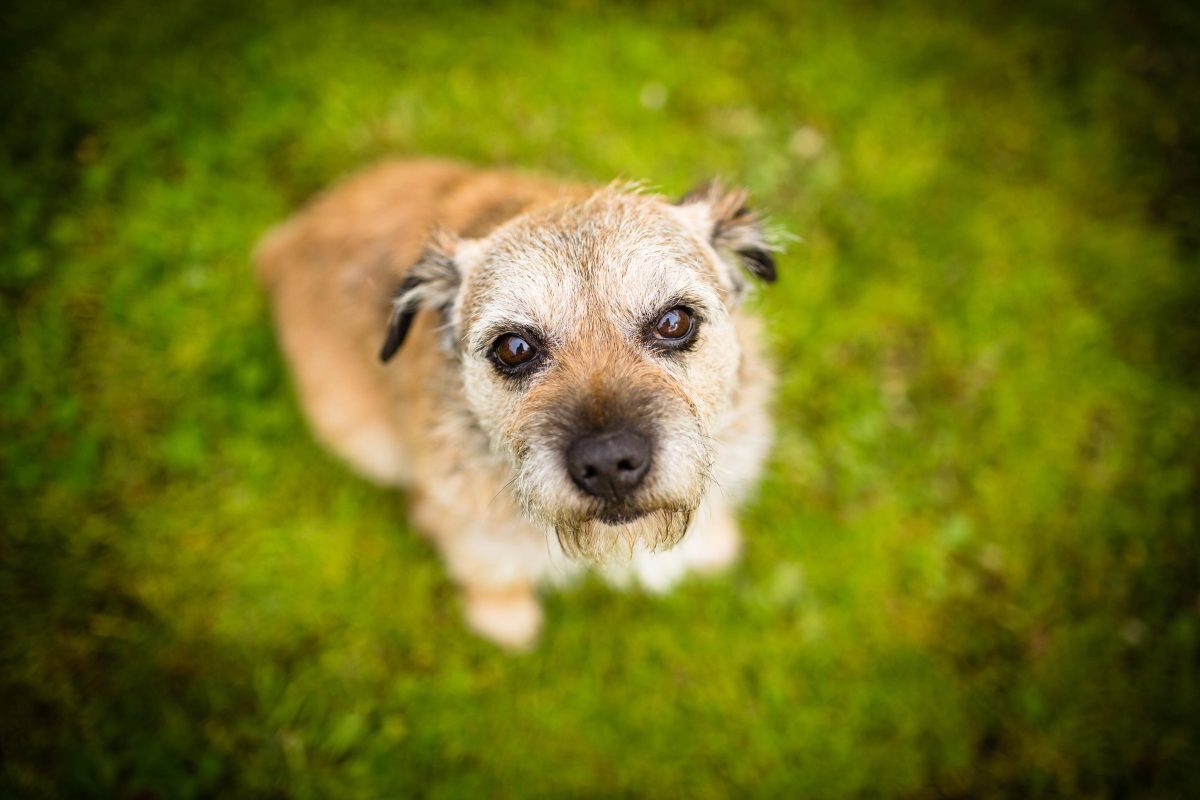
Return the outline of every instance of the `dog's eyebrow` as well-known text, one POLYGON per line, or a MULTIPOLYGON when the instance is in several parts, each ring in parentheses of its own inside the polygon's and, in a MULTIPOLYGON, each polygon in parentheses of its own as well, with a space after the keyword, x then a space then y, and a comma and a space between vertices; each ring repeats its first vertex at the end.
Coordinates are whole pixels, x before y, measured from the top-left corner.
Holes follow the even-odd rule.
POLYGON ((549 338, 536 328, 526 323, 497 321, 488 325, 477 334, 472 335, 471 338, 478 337, 474 350, 478 355, 485 355, 497 339, 507 334, 516 334, 526 339, 533 345, 544 348, 549 338))
POLYGON ((684 307, 692 311, 697 320, 701 322, 705 321, 709 314, 709 304, 698 296, 690 292, 683 292, 669 297, 666 301, 659 303, 652 307, 648 306, 643 310, 642 315, 634 320, 639 326, 647 322, 653 323, 660 316, 673 308, 684 307))

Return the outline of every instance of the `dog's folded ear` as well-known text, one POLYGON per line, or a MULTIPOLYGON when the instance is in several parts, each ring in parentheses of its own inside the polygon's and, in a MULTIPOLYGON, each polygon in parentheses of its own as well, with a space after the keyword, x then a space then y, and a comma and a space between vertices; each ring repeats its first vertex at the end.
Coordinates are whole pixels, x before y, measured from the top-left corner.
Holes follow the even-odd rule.
POLYGON ((402 345, 418 311, 423 308, 434 308, 448 314, 461 282, 461 274, 455 258, 460 242, 453 235, 443 231, 434 231, 421 257, 411 268, 393 295, 391 312, 385 340, 380 352, 380 361, 387 362, 402 345))
MULTIPOLYGON (((779 248, 768 238, 762 216, 746 206, 747 191, 743 189, 726 189, 719 180, 715 179, 695 187, 680 199, 677 205, 699 211, 702 235, 706 236, 716 250, 727 258, 731 257, 750 273, 768 283, 774 282, 777 276, 774 254, 779 248)), ((730 277, 736 290, 740 290, 744 284, 734 269, 730 277)))

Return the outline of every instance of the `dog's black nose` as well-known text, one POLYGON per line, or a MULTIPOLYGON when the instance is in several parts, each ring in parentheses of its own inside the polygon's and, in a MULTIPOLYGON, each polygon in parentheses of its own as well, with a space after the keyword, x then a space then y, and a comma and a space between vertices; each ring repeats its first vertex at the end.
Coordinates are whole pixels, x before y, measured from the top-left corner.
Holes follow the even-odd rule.
POLYGON ((614 501, 624 500, 641 482, 649 469, 651 451, 650 442, 644 437, 629 430, 582 436, 569 447, 567 454, 568 471, 576 484, 590 495, 614 501))

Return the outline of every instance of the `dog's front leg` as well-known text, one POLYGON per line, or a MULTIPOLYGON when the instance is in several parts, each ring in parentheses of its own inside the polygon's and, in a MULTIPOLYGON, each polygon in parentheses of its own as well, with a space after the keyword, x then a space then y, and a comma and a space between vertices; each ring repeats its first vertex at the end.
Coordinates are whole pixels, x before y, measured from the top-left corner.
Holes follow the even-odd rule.
POLYGON ((530 565, 519 561, 520 544, 515 548, 505 547, 504 536, 468 531, 439 541, 438 545, 450 571, 462 590, 466 623, 474 632, 506 649, 517 651, 529 649, 536 642, 541 628, 543 616, 536 592, 537 578, 527 570, 530 565))
POLYGON ((543 617, 536 590, 539 584, 553 578, 554 566, 544 533, 537 531, 503 499, 489 505, 473 502, 465 492, 452 491, 438 495, 413 493, 413 509, 416 523, 433 541, 447 566, 449 572, 462 591, 466 621, 474 632, 508 650, 527 650, 537 641, 543 617))

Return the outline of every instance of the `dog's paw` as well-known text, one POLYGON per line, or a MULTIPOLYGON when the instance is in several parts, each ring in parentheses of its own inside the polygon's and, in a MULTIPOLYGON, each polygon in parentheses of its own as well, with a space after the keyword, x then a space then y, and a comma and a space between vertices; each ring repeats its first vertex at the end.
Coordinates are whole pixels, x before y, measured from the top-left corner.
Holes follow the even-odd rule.
POLYGON ((727 514, 719 514, 690 542, 684 541, 683 556, 690 570, 703 575, 712 575, 728 569, 739 557, 741 550, 741 538, 735 521, 727 514))
POLYGON ((542 610, 535 594, 527 587, 511 589, 479 589, 469 590, 466 597, 465 617, 468 625, 474 632, 507 650, 517 652, 526 651, 536 643, 542 623, 542 610))

